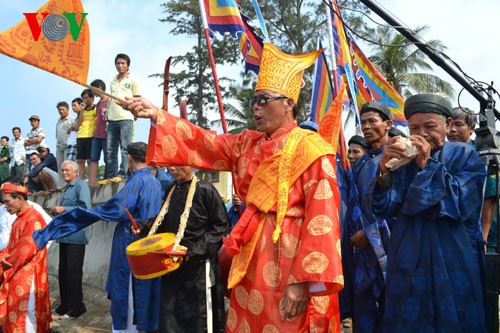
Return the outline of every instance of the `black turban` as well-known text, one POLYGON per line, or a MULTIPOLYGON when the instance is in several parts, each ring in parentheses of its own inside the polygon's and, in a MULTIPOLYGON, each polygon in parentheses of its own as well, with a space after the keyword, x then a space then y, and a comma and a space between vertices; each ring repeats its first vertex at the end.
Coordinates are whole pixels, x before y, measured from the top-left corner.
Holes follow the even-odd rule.
POLYGON ((357 144, 367 149, 369 148, 369 144, 367 142, 365 138, 359 135, 355 135, 351 137, 348 142, 348 145, 353 144, 357 144))
POLYGON ((406 137, 407 135, 403 132, 395 127, 391 127, 391 128, 388 133, 389 137, 393 137, 397 136, 406 137))
POLYGON ((451 105, 449 101, 445 98, 441 96, 434 94, 420 94, 409 97, 406 101, 404 108, 404 113, 407 120, 412 116, 417 113, 434 113, 445 116, 447 118, 452 117, 451 109, 451 105))
POLYGON ((394 116, 387 106, 377 102, 369 102, 364 104, 361 108, 360 113, 362 115, 367 112, 375 112, 379 113, 382 119, 385 120, 393 120, 394 116))
POLYGON ((127 151, 128 153, 135 161, 140 162, 145 162, 145 158, 147 149, 147 144, 143 142, 133 142, 127 146, 127 151))

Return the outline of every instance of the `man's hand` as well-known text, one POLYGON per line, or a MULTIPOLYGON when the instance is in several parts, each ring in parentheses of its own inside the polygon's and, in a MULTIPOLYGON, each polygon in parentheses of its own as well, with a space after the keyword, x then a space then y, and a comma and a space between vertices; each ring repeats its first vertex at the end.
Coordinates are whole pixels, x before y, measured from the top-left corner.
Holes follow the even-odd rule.
POLYGON ((60 214, 64 212, 64 207, 62 206, 56 206, 52 208, 51 207, 50 212, 52 215, 56 215, 60 214))
POLYGON ((423 170, 424 169, 427 162, 429 160, 432 148, 428 141, 423 137, 419 135, 411 135, 413 136, 409 136, 409 138, 417 149, 417 153, 415 157, 416 162, 419 167, 423 170))
POLYGON ((125 97, 125 104, 120 101, 116 101, 116 103, 126 110, 130 111, 135 117, 140 118, 149 118, 154 121, 156 121, 157 114, 156 116, 157 108, 150 101, 145 98, 141 97, 125 97))
POLYGON ((351 242, 350 240, 351 245, 353 245, 363 250, 369 246, 369 241, 364 232, 365 231, 359 230, 351 237, 351 242))
POLYGON ((288 285, 285 290, 282 298, 279 305, 279 309, 282 321, 283 320, 289 319, 301 314, 306 310, 309 298, 308 293, 308 283, 305 282, 301 283, 297 283, 288 285))
POLYGON ((6 269, 10 268, 14 265, 6 261, 10 256, 9 254, 6 254, 2 260, 1 262, 5 270, 6 269))
POLYGON ((399 145, 395 143, 399 136, 397 136, 390 139, 388 143, 384 146, 380 163, 379 167, 382 174, 385 174, 389 172, 389 169, 384 165, 388 162, 393 158, 400 159, 407 156, 405 149, 399 145))

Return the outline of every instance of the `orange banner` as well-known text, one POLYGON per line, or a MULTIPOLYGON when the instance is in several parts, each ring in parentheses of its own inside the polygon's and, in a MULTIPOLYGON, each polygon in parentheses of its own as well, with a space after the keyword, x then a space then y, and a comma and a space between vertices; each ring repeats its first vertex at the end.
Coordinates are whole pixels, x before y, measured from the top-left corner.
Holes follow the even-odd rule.
POLYGON ((83 6, 80 0, 50 0, 35 12, 31 13, 19 13, 24 17, 18 24, 0 34, 0 52, 8 56, 83 85, 87 83, 89 63, 90 39, 89 27, 86 19, 87 13, 84 13, 83 6))

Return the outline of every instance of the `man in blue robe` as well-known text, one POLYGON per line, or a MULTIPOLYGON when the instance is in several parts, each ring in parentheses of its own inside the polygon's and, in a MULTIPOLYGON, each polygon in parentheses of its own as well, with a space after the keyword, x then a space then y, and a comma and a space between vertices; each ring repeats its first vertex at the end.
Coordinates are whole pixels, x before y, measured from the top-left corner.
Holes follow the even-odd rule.
POLYGON ((111 259, 106 287, 106 291, 111 300, 111 314, 113 322, 113 332, 153 331, 159 328, 160 284, 159 278, 146 280, 135 279, 131 274, 130 268, 126 255, 126 247, 141 237, 132 235, 130 221, 125 210, 127 208, 135 220, 145 220, 156 217, 161 207, 162 195, 160 182, 152 175, 150 169, 145 162, 147 146, 144 142, 134 142, 127 147, 128 155, 128 164, 131 175, 123 189, 105 203, 90 210, 78 208, 58 216, 45 228, 34 233, 33 237, 38 247, 43 248, 49 240, 62 238, 73 233, 100 220, 117 223, 113 237, 111 259))
POLYGON ((370 102, 363 105, 361 109, 361 129, 367 142, 370 146, 365 155, 356 161, 353 170, 359 196, 358 202, 362 213, 362 218, 355 223, 351 221, 348 232, 352 246, 353 253, 352 257, 354 268, 354 308, 353 319, 355 332, 377 333, 382 331, 384 304, 384 281, 387 264, 387 257, 386 252, 390 232, 386 219, 378 219, 373 215, 371 207, 371 197, 377 170, 367 162, 380 156, 385 145, 389 140, 389 131, 392 127, 394 116, 386 106, 376 102, 370 102))
POLYGON ((484 298, 481 282, 484 277, 476 247, 470 236, 470 230, 480 230, 479 219, 482 201, 482 192, 486 171, 478 155, 470 145, 456 142, 445 142, 446 134, 450 130, 451 118, 451 105, 445 98, 431 93, 411 96, 405 103, 405 115, 408 121, 410 133, 409 139, 418 152, 410 157, 405 149, 395 142, 396 138, 391 139, 384 149, 380 161, 372 160, 370 164, 378 164, 379 170, 373 194, 373 211, 378 216, 386 218, 397 217, 391 236, 388 253, 388 260, 384 322, 384 332, 486 332, 484 308, 484 298), (389 170, 386 163, 393 158, 400 159, 408 156, 411 162, 394 170, 389 170))

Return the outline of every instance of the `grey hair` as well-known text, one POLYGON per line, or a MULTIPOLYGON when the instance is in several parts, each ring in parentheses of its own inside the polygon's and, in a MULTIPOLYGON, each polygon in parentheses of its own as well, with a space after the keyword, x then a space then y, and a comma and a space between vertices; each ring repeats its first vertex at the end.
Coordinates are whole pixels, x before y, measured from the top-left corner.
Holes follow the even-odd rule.
POLYGON ((456 107, 452 109, 452 119, 463 119, 469 128, 474 128, 477 123, 477 118, 476 113, 472 110, 466 107, 456 107))
POLYGON ((65 164, 70 164, 72 169, 78 173, 79 171, 79 167, 78 163, 72 160, 64 160, 62 164, 61 163, 61 167, 65 164))

